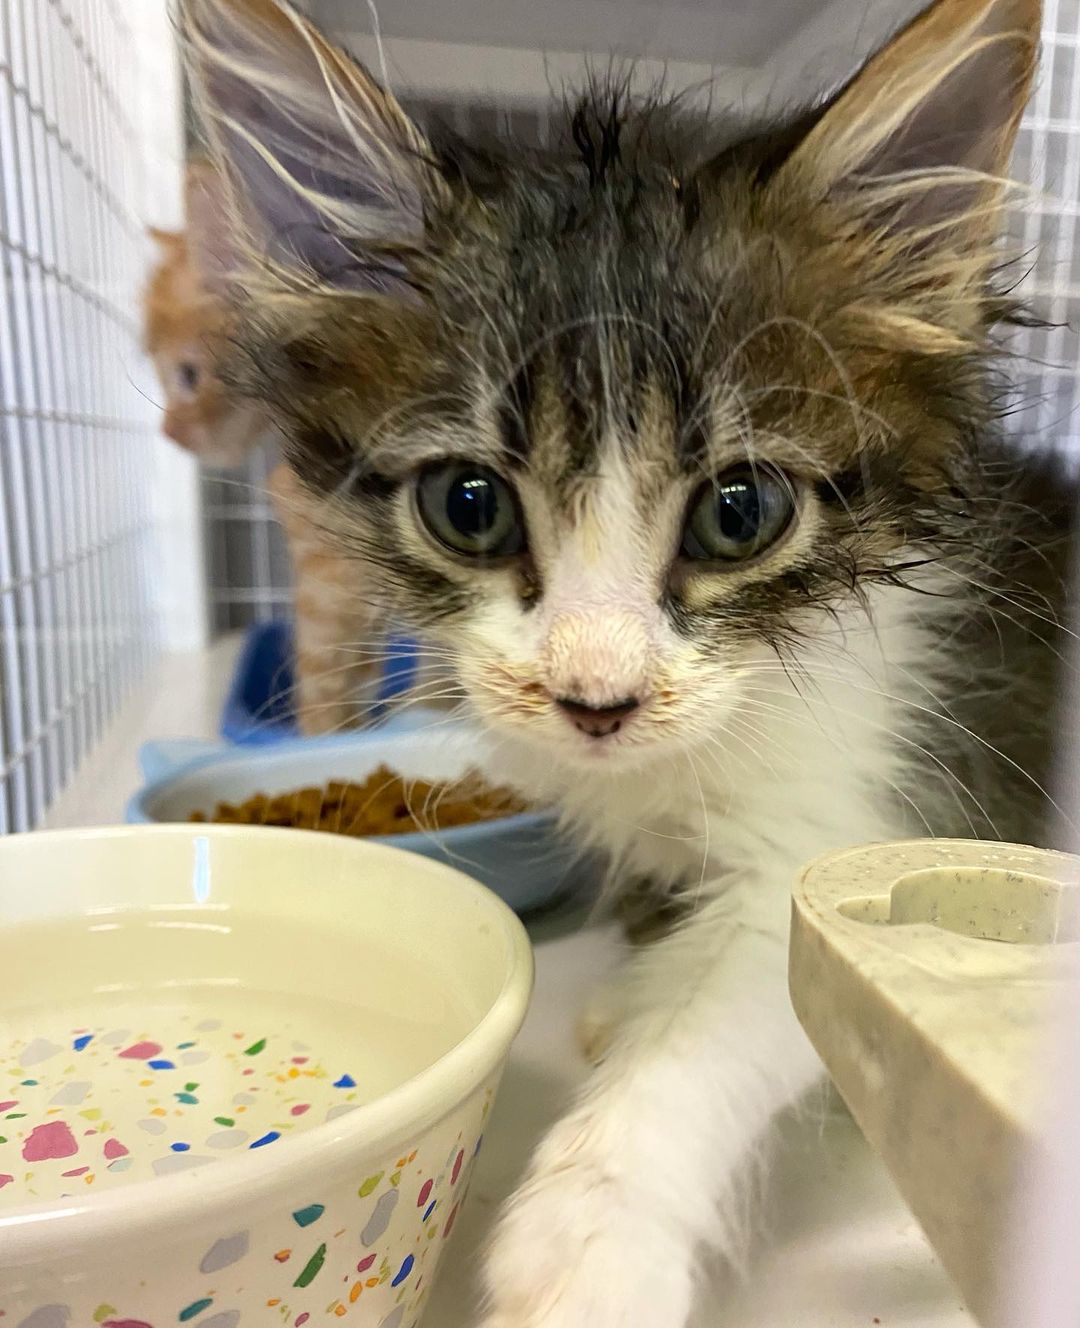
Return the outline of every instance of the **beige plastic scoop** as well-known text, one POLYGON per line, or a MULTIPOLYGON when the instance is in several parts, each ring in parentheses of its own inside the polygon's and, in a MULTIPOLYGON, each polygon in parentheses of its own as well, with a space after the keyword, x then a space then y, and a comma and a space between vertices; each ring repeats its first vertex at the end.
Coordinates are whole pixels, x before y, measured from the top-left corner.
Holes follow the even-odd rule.
POLYGON ((794 892, 789 982, 794 1008, 863 1133, 881 1157, 972 1312, 985 1324, 999 1323, 996 1278, 1009 1269, 1008 1244, 1018 1178, 1040 1146, 1040 1122, 1049 1068, 1045 1054, 1051 1012, 1065 1005, 1066 984, 1080 982, 1080 860, 1068 855, 1006 845, 938 840, 872 846, 831 856, 807 867, 794 892))

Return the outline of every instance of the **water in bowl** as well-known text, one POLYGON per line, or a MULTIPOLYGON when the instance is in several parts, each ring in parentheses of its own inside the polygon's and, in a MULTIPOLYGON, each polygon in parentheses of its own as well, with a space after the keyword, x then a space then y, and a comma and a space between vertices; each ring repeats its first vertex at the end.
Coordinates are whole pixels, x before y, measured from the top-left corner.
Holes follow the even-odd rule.
POLYGON ((206 1166, 242 1152, 261 1151, 265 1157, 293 1135, 329 1123, 407 1080, 452 1047, 470 1026, 470 1017, 420 959, 394 955, 395 981, 388 984, 380 966, 390 957, 319 933, 298 937, 294 927, 262 919, 245 926, 183 914, 154 914, 28 926, 6 933, 0 962, 0 1082, 0 1209, 57 1199, 206 1166), (340 976, 344 1000, 312 994, 297 977, 316 955, 340 976), (68 957, 44 983, 30 981, 34 956, 68 957), (265 980, 284 953, 296 956, 296 967, 281 969, 282 985, 265 980), (229 943, 239 933, 247 938, 242 950, 229 943))

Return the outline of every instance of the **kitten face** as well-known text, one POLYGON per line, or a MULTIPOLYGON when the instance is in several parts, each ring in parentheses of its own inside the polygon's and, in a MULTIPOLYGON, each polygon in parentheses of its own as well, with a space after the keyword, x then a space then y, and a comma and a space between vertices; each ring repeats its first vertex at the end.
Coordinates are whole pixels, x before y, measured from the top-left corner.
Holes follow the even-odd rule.
POLYGON ((993 199, 983 177, 1004 161, 1031 55, 1006 7, 945 0, 934 40, 902 57, 888 50, 828 108, 764 135, 628 102, 617 89, 595 89, 568 118, 562 151, 476 150, 450 139, 426 141, 359 68, 271 0, 189 0, 207 108, 236 178, 257 290, 241 309, 237 382, 275 413, 300 478, 323 499, 323 521, 400 619, 439 642, 487 723, 534 739, 557 762, 632 766, 736 730, 754 679, 864 610, 873 584, 903 579, 955 539, 976 438, 993 412, 983 366, 989 328, 1007 309, 991 292, 993 199), (938 117, 983 88, 993 101, 943 138, 938 117), (235 128, 236 118, 277 153, 273 176, 235 128), (988 49, 1003 61, 995 82, 982 61, 988 49), (279 104, 290 77, 301 87, 293 104, 279 104), (1009 37, 987 42, 987 14, 1009 37), (279 45, 282 69, 265 74, 279 45), (308 136, 288 138, 299 116, 308 136))
POLYGON ((274 401, 298 471, 326 497, 325 520, 373 571, 394 611, 449 650, 476 707, 491 723, 531 735, 572 761, 632 761, 715 733, 739 702, 740 681, 822 628, 888 566, 892 552, 925 527, 962 460, 972 401, 957 409, 956 392, 977 391, 972 366, 962 354, 937 361, 877 344, 853 307, 870 293, 868 273, 804 221, 777 216, 761 231, 750 215, 754 191, 746 174, 733 169, 692 215, 666 173, 613 169, 607 188, 588 184, 577 165, 518 176, 477 214, 455 213, 453 262, 425 263, 423 303, 374 320, 350 318, 332 303, 291 312, 251 349, 261 394, 274 401), (637 708, 600 740, 558 701, 603 708, 635 700, 637 708))
POLYGON ((229 317, 227 308, 206 290, 184 234, 153 232, 161 258, 149 281, 144 299, 144 339, 164 396, 163 434, 210 466, 233 467, 242 464, 266 427, 258 408, 228 392, 219 375, 221 360, 226 353, 229 317))

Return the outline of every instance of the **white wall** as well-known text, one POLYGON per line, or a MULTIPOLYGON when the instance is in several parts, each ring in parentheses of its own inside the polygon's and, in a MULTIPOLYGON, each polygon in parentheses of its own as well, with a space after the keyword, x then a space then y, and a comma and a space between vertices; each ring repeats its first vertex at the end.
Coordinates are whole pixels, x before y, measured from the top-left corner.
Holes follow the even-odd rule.
MULTIPOLYGON (((572 49, 492 46, 384 36, 382 49, 391 86, 398 93, 416 93, 425 97, 493 101, 508 105, 544 103, 567 87, 580 86, 590 67, 602 67, 603 59, 572 49)), ((662 81, 671 88, 723 87, 738 99, 756 71, 706 63, 642 58, 633 62, 632 81, 645 90, 662 81)), ((334 34, 377 73, 381 67, 379 46, 367 31, 336 29, 334 34)))
MULTIPOLYGON (((795 105, 814 100, 839 82, 894 29, 924 7, 919 0, 742 0, 722 8, 712 0, 592 0, 518 0, 493 7, 489 0, 429 0, 407 4, 377 3, 387 70, 396 91, 420 91, 424 96, 479 98, 513 104, 541 102, 580 81, 586 69, 613 54, 634 60, 637 83, 650 88, 661 78, 671 88, 690 89, 751 110, 764 105, 795 105)), ((373 6, 366 0, 307 0, 305 7, 319 24, 340 38, 376 71, 380 68, 380 51, 373 37, 373 6)))
POLYGON ((307 7, 321 24, 342 31, 371 31, 371 7, 377 6, 381 28, 388 37, 528 50, 563 50, 650 57, 658 60, 721 66, 752 67, 761 65, 773 50, 793 32, 812 19, 828 0, 723 0, 556 0, 308 0, 307 7))

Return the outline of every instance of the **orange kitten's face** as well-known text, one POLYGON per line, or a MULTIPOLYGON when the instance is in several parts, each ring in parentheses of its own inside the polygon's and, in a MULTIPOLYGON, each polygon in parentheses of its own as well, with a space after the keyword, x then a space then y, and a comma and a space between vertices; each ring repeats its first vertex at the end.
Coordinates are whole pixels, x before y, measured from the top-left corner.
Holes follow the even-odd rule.
POLYGON ((208 465, 230 467, 240 465, 262 436, 266 423, 250 403, 234 403, 217 375, 216 364, 228 332, 226 312, 220 302, 206 291, 183 234, 154 232, 162 257, 147 286, 144 305, 146 350, 153 360, 164 395, 163 433, 208 465))

